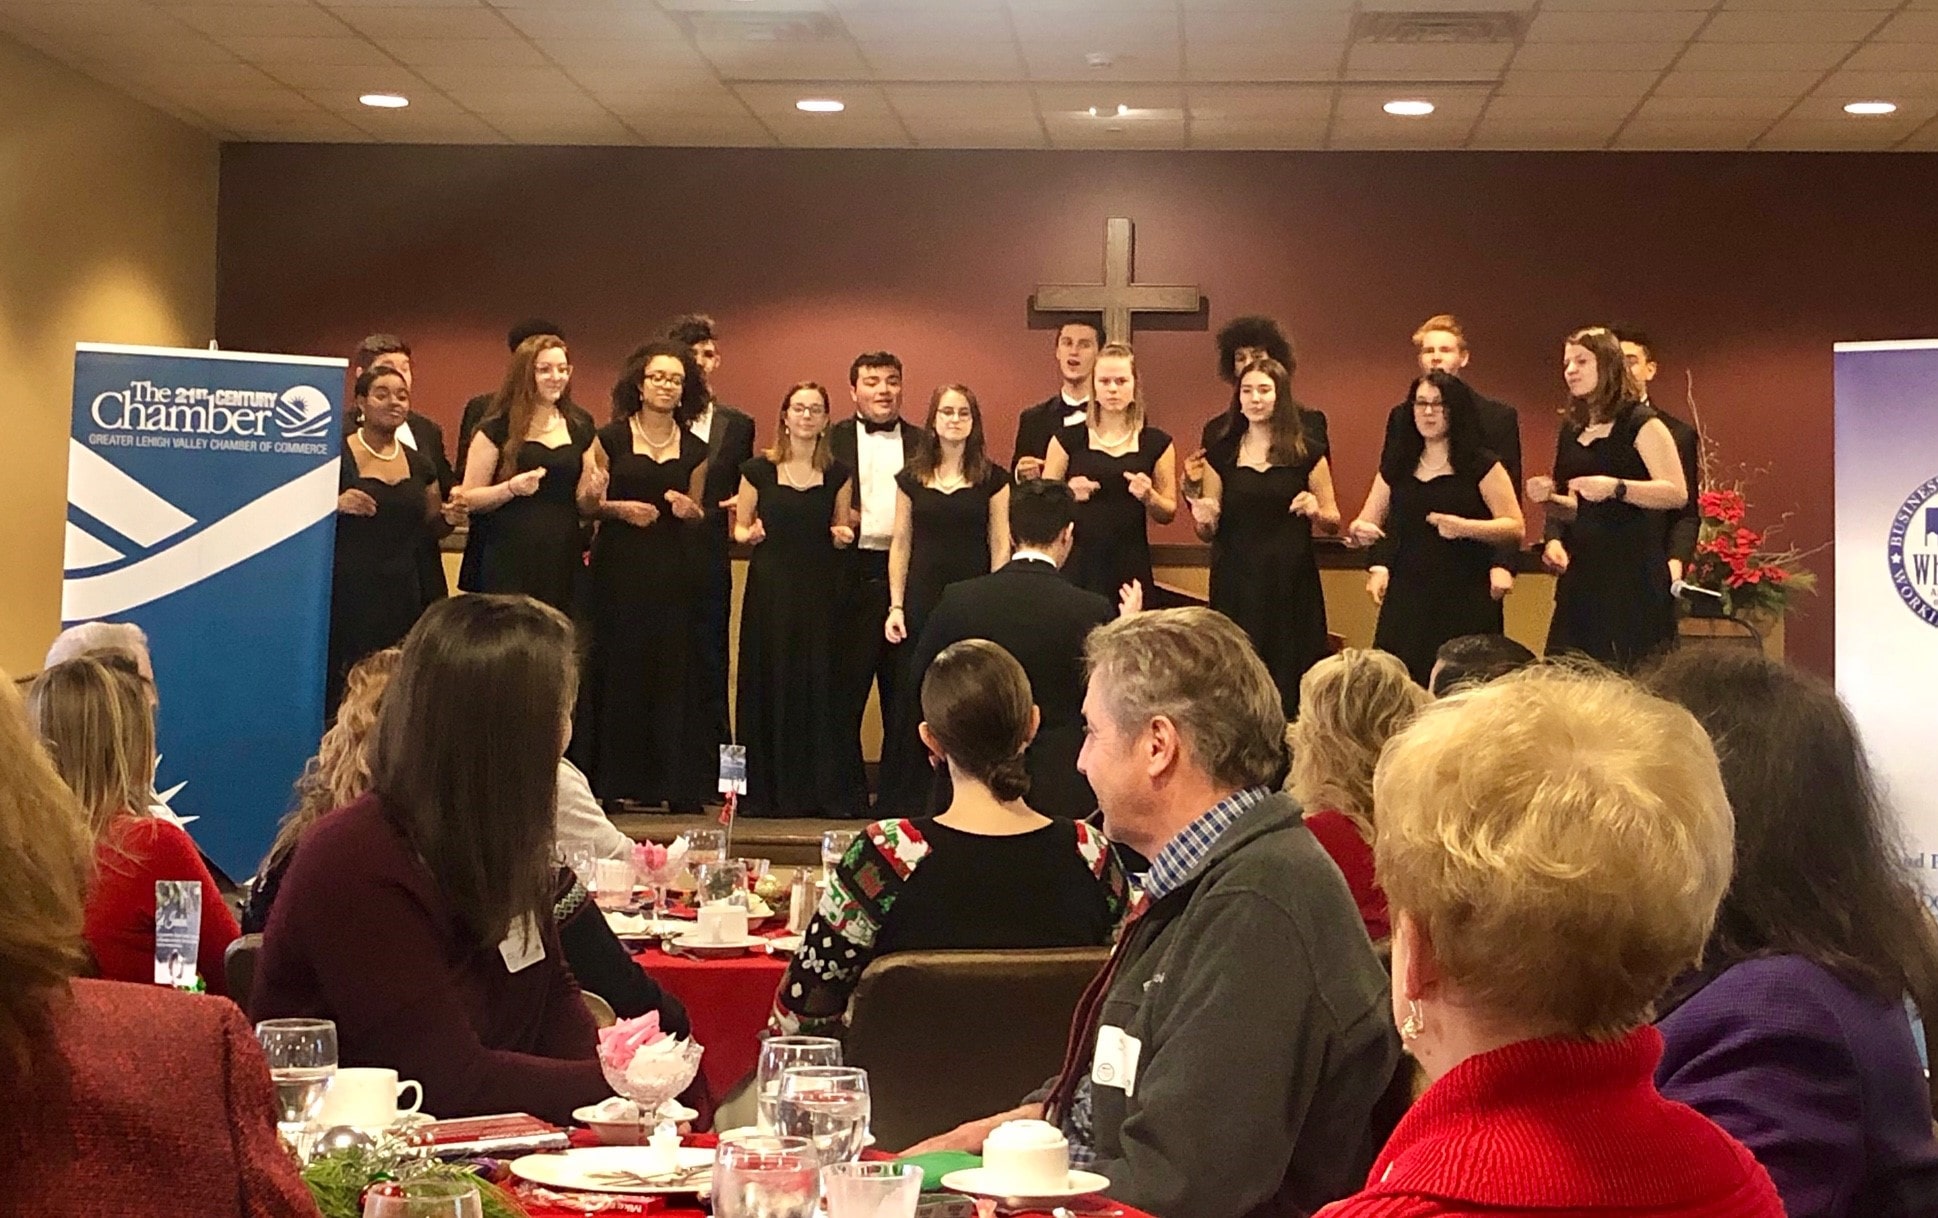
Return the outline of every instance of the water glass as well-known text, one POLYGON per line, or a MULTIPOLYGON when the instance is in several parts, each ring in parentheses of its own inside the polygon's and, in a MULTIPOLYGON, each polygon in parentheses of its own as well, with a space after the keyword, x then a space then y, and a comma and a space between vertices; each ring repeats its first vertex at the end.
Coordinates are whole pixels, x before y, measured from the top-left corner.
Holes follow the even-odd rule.
POLYGON ((689 866, 697 867, 700 863, 724 860, 726 847, 726 836, 724 831, 719 829, 696 829, 685 834, 689 844, 687 859, 689 866))
POLYGON ((758 1128, 764 1133, 775 1132, 775 1109, 779 1098, 781 1078, 787 1069, 797 1066, 838 1066, 842 1064, 842 1044, 838 1039, 810 1036, 776 1036, 762 1042, 757 1068, 756 1087, 758 1128))
POLYGON ((633 904, 635 873, 631 860, 622 858, 601 858, 592 861, 593 881, 588 887, 596 907, 605 911, 624 910, 633 904))
POLYGON ((705 861, 695 867, 696 886, 695 901, 696 907, 725 901, 747 908, 748 902, 747 868, 741 860, 705 861))
POLYGON ((713 1218, 812 1218, 820 1196, 819 1163, 806 1139, 754 1134, 721 1139, 716 1152, 712 1183, 713 1218))
POLYGON ((731 861, 739 863, 746 869, 747 883, 750 891, 763 879, 770 873, 772 864, 770 859, 762 858, 738 858, 731 861))
POLYGON ((264 1020, 256 1025, 256 1033, 278 1094, 278 1128, 291 1146, 298 1146, 304 1132, 319 1111, 337 1066, 337 1030, 334 1021, 302 1018, 264 1020))
POLYGON ((854 1162, 830 1165, 823 1170, 822 1185, 826 1198, 828 1218, 913 1218, 923 1182, 923 1171, 919 1166, 901 1162, 854 1162))
POLYGON ((376 1185, 366 1193, 362 1212, 363 1218, 482 1218, 482 1199, 477 1185, 468 1181, 438 1179, 376 1185))
POLYGON ((831 872, 839 863, 853 843, 857 836, 856 831, 840 830, 831 830, 822 833, 820 848, 823 867, 831 872))
POLYGON ((778 1134, 808 1139, 820 1166, 853 1161, 862 1153, 871 1116, 867 1072, 856 1067, 796 1066, 784 1071, 775 1111, 775 1124, 778 1134))

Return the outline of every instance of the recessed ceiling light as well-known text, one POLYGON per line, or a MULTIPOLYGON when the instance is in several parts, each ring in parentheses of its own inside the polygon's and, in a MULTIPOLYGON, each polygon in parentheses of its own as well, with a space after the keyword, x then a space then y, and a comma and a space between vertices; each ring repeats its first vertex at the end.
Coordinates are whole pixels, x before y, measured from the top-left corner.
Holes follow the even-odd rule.
POLYGON ((1126 104, 1120 103, 1112 107, 1089 106, 1087 111, 1090 117, 1096 118, 1101 117, 1124 117, 1130 114, 1130 107, 1126 104))
POLYGON ((1894 102, 1880 101, 1855 101, 1847 104, 1842 108, 1849 114, 1859 116, 1870 116, 1887 115, 1895 112, 1899 108, 1894 102))
POLYGON ((1432 114, 1435 110, 1435 105, 1429 101, 1418 99, 1396 99, 1384 103, 1383 109, 1387 114, 1406 117, 1422 117, 1432 114))
POLYGON ((360 96, 359 100, 363 105, 376 108, 402 108, 409 105, 409 99, 401 94, 387 93, 368 93, 360 96))
POLYGON ((808 113, 821 114, 839 113, 845 110, 845 103, 837 99, 825 98, 802 98, 795 103, 797 110, 808 113))

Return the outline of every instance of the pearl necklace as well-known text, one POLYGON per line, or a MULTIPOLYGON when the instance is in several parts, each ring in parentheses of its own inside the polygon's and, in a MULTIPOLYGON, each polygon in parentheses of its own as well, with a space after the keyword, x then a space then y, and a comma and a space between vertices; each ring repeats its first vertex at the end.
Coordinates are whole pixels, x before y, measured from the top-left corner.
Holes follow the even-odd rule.
POLYGON ((401 442, 393 433, 393 443, 388 453, 381 453, 372 448, 363 437, 362 429, 358 428, 353 434, 353 439, 371 459, 379 461, 387 461, 394 460, 400 453, 401 442))
POLYGON ((631 421, 634 432, 645 446, 649 456, 677 447, 680 439, 680 429, 676 423, 666 441, 656 442, 648 435, 639 415, 636 414, 631 421))

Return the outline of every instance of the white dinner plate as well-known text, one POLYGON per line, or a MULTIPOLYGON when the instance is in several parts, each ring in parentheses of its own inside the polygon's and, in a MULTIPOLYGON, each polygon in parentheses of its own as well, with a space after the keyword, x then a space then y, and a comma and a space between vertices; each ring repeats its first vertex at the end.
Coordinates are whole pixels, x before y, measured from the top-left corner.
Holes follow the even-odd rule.
POLYGON ((669 941, 673 947, 683 951, 729 953, 736 951, 745 951, 759 949, 767 942, 764 938, 750 934, 739 939, 710 940, 702 938, 689 928, 683 933, 672 937, 669 941))
POLYGON ((803 936, 797 934, 772 937, 766 941, 766 950, 772 955, 791 955, 798 951, 803 943, 803 936))
POLYGON ((1068 1199, 1097 1193, 1109 1186, 1109 1180, 1102 1175, 1072 1169, 1067 1176, 1065 1189, 1046 1192, 1037 1189, 1019 1194, 1013 1187, 1007 1187, 985 1167, 960 1170, 944 1175, 939 1183, 944 1189, 973 1195, 1003 1199, 1034 1200, 1068 1199))
POLYGON ((647 1178, 663 1174, 659 1154, 647 1146, 602 1146, 523 1156, 509 1163, 510 1171, 521 1178, 548 1187, 633 1195, 689 1194, 709 1191, 709 1177, 699 1169, 710 1169, 714 1159, 714 1150, 682 1147, 676 1152, 678 1167, 695 1173, 686 1183, 675 1185, 654 1185, 629 1182, 621 1177, 625 1173, 647 1178))

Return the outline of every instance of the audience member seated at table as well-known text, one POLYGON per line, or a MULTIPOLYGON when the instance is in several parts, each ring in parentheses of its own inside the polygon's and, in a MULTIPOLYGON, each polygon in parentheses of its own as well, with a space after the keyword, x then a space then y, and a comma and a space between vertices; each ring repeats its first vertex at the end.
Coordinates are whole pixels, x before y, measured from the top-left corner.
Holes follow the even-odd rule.
POLYGON ((295 806, 283 819, 253 881, 242 919, 244 933, 262 933, 299 838, 310 826, 328 812, 352 803, 370 790, 370 769, 367 746, 380 706, 401 654, 399 648, 386 648, 359 659, 347 672, 335 721, 324 734, 316 753, 296 781, 295 806))
POLYGON ((1785 1218, 1768 1175, 1745 1147, 1700 1113, 1659 1095, 1653 1079, 1663 1039, 1648 1023, 1653 999, 1700 954, 1731 872, 1731 816, 1714 753, 1694 716, 1615 677, 1560 669, 1531 669, 1429 706, 1384 752, 1375 781, 1377 871, 1392 910, 1392 1014, 1405 1044, 1431 1083, 1399 1124, 1357 1196, 1321 1211, 1322 1218, 1546 1214, 1575 1218, 1785 1218))
POLYGON ((1534 653, 1520 642, 1501 634, 1476 634, 1456 637, 1442 644, 1437 650, 1434 665, 1429 675, 1428 691, 1437 699, 1464 687, 1493 681, 1537 662, 1534 653))
POLYGON ((1127 907, 1127 881, 1105 836, 1088 824, 1044 816, 1027 804, 1030 781, 1026 753, 1041 719, 1019 662, 995 643, 974 639, 951 644, 929 664, 920 689, 922 743, 950 768, 952 799, 946 811, 931 819, 879 821, 864 828, 832 874, 827 891, 778 989, 771 1027, 780 1034, 841 1035, 850 997, 870 961, 888 953, 913 950, 1071 947, 1108 944, 1127 907))
POLYGON ((1370 938, 1384 941, 1390 932, 1386 897, 1375 879, 1372 845, 1376 831, 1372 790, 1375 767, 1385 743, 1405 727, 1431 698, 1412 680, 1404 663, 1385 651, 1348 649, 1317 661, 1300 680, 1298 719, 1287 732, 1292 765, 1286 787, 1304 811, 1305 823, 1343 873, 1370 938))
POLYGON ((231 1001, 158 987, 74 979, 88 964, 83 928, 91 845, 82 809, 32 735, 11 680, 0 673, 0 1086, 9 1101, 0 1115, 0 1211, 43 1218, 109 1214, 164 1218, 314 1218, 317 1212, 293 1162, 277 1142, 275 1096, 266 1065, 247 1022, 231 1001))
POLYGON ((1293 799, 1272 789, 1283 769, 1285 724, 1278 688, 1244 633, 1223 615, 1195 606, 1135 614, 1096 629, 1086 646, 1090 675, 1084 710, 1088 731, 1080 763, 1099 797, 1107 834, 1153 860, 1143 883, 1148 906, 1125 929, 1108 964, 1077 1007, 1066 1064, 1058 1078, 1018 1109, 960 1127, 916 1149, 978 1150, 990 1130, 1004 1120, 1042 1117, 1063 1127, 1075 1165, 1106 1175, 1110 1198, 1166 1218, 1237 1218, 1305 1214, 1355 1188, 1390 1125, 1387 1100, 1404 1097, 1386 982, 1343 879, 1305 826, 1293 799))
POLYGON ((224 953, 241 931, 193 842, 179 826, 151 814, 149 801, 155 764, 154 724, 148 686, 127 656, 101 654, 68 661, 42 671, 28 694, 35 724, 59 773, 77 798, 94 843, 96 869, 87 904, 85 935, 101 978, 152 984, 156 979, 156 881, 192 881, 201 887, 201 904, 197 967, 211 993, 225 994, 224 953))
POLYGON ((522 595, 469 595, 433 603, 407 637, 371 743, 372 793, 316 822, 302 837, 269 918, 250 1005, 254 1018, 315 1016, 336 1021, 341 1065, 390 1067, 422 1083, 424 1110, 448 1117, 524 1111, 558 1122, 610 1094, 596 1059, 596 1031, 563 956, 553 915, 556 776, 576 691, 572 626, 562 614, 522 595))
POLYGON ((1931 1098, 1903 1001, 1909 996, 1927 1017, 1938 1017, 1938 938, 1853 724, 1830 686, 1748 648, 1694 647, 1670 654, 1645 679, 1646 686, 1693 711, 1719 745, 1724 783, 1736 818, 1735 873, 1699 966, 1677 982, 1657 1005, 1657 1025, 1667 1044, 1656 1078, 1664 1094, 1697 1108, 1744 1142, 1771 1173, 1791 1218, 1905 1218, 1938 1215, 1938 1144, 1933 1138, 1931 1098))

